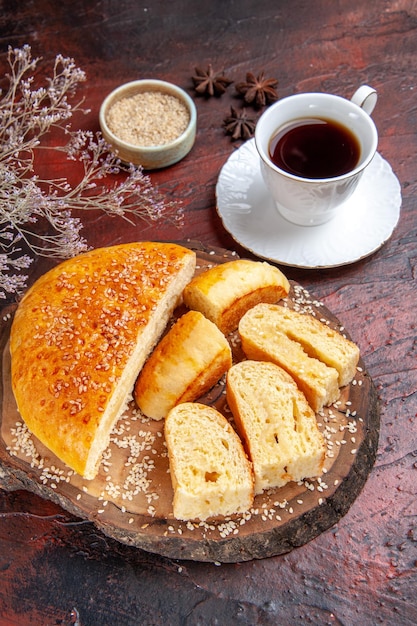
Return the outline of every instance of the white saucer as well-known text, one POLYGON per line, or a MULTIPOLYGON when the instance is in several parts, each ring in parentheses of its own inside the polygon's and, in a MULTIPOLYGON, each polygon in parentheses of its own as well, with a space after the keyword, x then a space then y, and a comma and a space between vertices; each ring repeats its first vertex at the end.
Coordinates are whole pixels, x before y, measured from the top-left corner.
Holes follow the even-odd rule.
POLYGON ((401 203, 401 186, 390 165, 378 152, 362 177, 355 192, 341 207, 337 215, 326 224, 310 227, 293 225, 280 216, 262 178, 259 163, 259 158, 253 139, 244 144, 231 155, 221 170, 216 187, 217 209, 225 228, 239 244, 260 257, 285 265, 304 268, 331 268, 355 262, 375 252, 389 239, 399 219, 401 203))

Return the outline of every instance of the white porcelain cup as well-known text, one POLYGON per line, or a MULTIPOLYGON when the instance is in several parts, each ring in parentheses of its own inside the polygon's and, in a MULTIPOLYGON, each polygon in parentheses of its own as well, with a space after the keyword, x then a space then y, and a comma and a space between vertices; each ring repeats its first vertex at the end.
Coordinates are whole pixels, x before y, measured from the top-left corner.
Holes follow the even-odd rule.
POLYGON ((255 131, 255 144, 260 157, 262 176, 270 192, 281 215, 289 221, 299 225, 312 226, 322 224, 333 218, 338 209, 353 193, 364 171, 374 157, 378 142, 377 128, 370 116, 376 103, 377 97, 376 91, 367 85, 363 85, 356 91, 351 100, 336 95, 321 93, 306 93, 293 95, 282 99, 269 107, 259 118, 255 131), (273 139, 281 130, 301 120, 302 119, 317 118, 334 121, 350 130, 359 144, 359 158, 351 170, 344 174, 326 178, 307 178, 290 173, 279 167, 271 160, 270 147, 273 139))

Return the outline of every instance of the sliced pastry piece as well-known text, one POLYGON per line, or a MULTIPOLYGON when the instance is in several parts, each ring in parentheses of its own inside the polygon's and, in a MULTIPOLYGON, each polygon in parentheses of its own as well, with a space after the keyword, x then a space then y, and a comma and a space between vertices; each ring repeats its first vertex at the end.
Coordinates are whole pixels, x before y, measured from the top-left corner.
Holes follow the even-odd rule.
POLYGON ((166 243, 140 242, 92 250, 60 264, 37 280, 20 302, 12 325, 10 342, 12 385, 18 408, 30 431, 58 457, 83 477, 91 480, 96 476, 103 452, 108 445, 112 428, 131 398, 135 380, 147 357, 159 339, 195 270, 196 254, 183 246, 166 243))
POLYGON ((239 332, 243 351, 249 360, 270 361, 280 366, 291 375, 315 412, 319 412, 322 408, 336 402, 340 395, 338 372, 334 367, 330 367, 318 359, 308 355, 300 343, 291 339, 282 331, 277 326, 273 308, 257 305, 247 312, 240 321, 239 332))
POLYGON ((284 333, 291 339, 298 342, 309 356, 318 359, 327 365, 334 368, 338 371, 339 378, 338 383, 340 387, 349 384, 354 377, 360 354, 358 346, 338 332, 309 314, 302 314, 283 306, 271 304, 259 304, 253 312, 253 316, 261 315, 264 319, 268 318, 277 330, 284 333))
POLYGON ((174 517, 180 520, 202 520, 245 512, 252 506, 254 493, 252 468, 239 438, 227 419, 214 408, 200 403, 182 403, 173 408, 168 414, 165 421, 165 435, 169 457, 171 476, 174 491, 173 506, 174 517))
POLYGON ((248 309, 261 302, 276 302, 288 295, 290 287, 288 280, 280 270, 266 262, 261 262, 242 259, 236 259, 213 267, 200 274, 195 276, 184 291, 184 301, 188 308, 200 311, 218 327, 226 335, 235 330, 242 316, 248 309))
POLYGON ((138 406, 145 415, 157 420, 166 417, 169 410, 179 403, 197 400, 215 385, 232 364, 231 348, 226 338, 217 326, 197 311, 188 311, 176 322, 158 344, 143 367, 135 384, 134 397, 138 406))
POLYGON ((247 360, 234 365, 229 371, 227 377, 227 400, 234 417, 237 430, 244 443, 252 462, 255 479, 255 494, 259 494, 266 489, 280 487, 291 481, 317 477, 322 474, 325 455, 325 444, 317 425, 315 415, 304 395, 298 388, 293 379, 281 368, 273 363, 247 360))

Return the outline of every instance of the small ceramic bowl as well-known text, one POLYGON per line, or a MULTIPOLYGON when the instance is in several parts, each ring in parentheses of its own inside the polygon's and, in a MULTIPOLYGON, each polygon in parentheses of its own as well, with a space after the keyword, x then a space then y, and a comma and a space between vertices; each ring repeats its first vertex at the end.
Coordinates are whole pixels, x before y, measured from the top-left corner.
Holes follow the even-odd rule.
POLYGON ((101 106, 99 114, 99 121, 102 133, 106 141, 110 145, 121 161, 141 166, 145 169, 157 169, 166 167, 179 161, 186 156, 191 149, 195 141, 197 116, 195 104, 191 98, 185 91, 173 84, 161 80, 151 79, 145 79, 127 83, 117 88, 106 97, 101 106), (114 130, 110 129, 108 123, 108 113, 111 107, 117 102, 143 92, 159 92, 178 99, 187 108, 189 115, 188 127, 178 136, 161 145, 140 145, 118 137, 114 130))

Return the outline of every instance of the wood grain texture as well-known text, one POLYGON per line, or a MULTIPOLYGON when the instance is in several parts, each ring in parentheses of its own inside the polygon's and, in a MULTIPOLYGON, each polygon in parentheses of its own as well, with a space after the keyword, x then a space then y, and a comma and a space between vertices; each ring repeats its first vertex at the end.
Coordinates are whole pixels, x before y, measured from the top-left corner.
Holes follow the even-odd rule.
MULTIPOLYGON (((304 286, 341 320, 361 349, 366 368, 375 383, 381 406, 381 428, 375 466, 355 503, 336 525, 300 548, 269 559, 217 566, 156 556, 107 538, 90 524, 25 491, 0 492, 0 624, 25 626, 35 624, 129 625, 190 624, 350 624, 411 626, 417 623, 416 592, 417 505, 416 490, 417 454, 416 296, 417 224, 416 126, 417 10, 413 0, 380 0, 374 3, 351 0, 326 1, 218 0, 203 4, 184 0, 162 1, 124 0, 56 2, 49 0, 4 0, 0 14, 0 63, 4 69, 7 46, 31 45, 35 54, 50 62, 58 52, 73 57, 89 76, 82 92, 92 113, 77 120, 78 126, 98 130, 97 110, 106 93, 124 81, 149 76, 170 80, 192 92, 191 77, 195 65, 211 64, 240 80, 247 71, 262 71, 279 79, 279 97, 305 90, 325 90, 349 97, 360 83, 372 84, 380 96, 373 116, 379 131, 379 152, 390 162, 402 185, 403 204, 400 221, 390 240, 375 255, 345 268, 316 271, 285 269, 286 275, 304 286)), ((183 201, 187 222, 180 234, 167 225, 152 230, 139 223, 134 228, 91 214, 86 221, 84 233, 93 245, 107 245, 135 238, 196 239, 246 255, 225 232, 215 211, 214 190, 219 170, 236 146, 222 131, 222 120, 236 100, 231 89, 220 99, 197 98, 198 130, 196 145, 184 161, 151 177, 165 194, 183 201)), ((45 165, 53 174, 64 171, 60 161, 48 161, 45 165)), ((33 267, 33 278, 44 271, 49 262, 41 261, 33 267)))
MULTIPOLYGON (((299 484, 292 482, 279 489, 269 490, 256 497, 249 516, 233 516, 210 521, 206 524, 188 524, 173 518, 172 504, 173 494, 164 445, 164 421, 140 420, 135 429, 135 406, 130 407, 116 425, 117 438, 135 437, 136 445, 145 451, 133 463, 130 459, 134 454, 130 446, 119 447, 113 444, 103 454, 104 459, 112 459, 109 465, 101 464, 98 476, 92 481, 83 481, 32 436, 31 441, 38 451, 37 461, 20 445, 16 446, 13 431, 21 419, 16 409, 10 378, 9 336, 12 316, 11 311, 5 323, 1 325, 0 343, 3 360, 0 427, 0 486, 8 491, 26 489, 60 505, 67 511, 93 523, 107 535, 128 545, 173 558, 212 562, 232 563, 280 555, 306 543, 332 526, 346 513, 361 491, 374 464, 379 434, 379 405, 374 385, 360 360, 352 383, 343 388, 338 402, 320 411, 317 420, 326 444, 325 473, 317 480, 308 480, 299 484), (124 495, 129 477, 128 468, 147 459, 150 454, 154 468, 148 472, 144 468, 141 475, 146 484, 132 499, 114 496, 114 489, 106 490, 108 480, 124 495), (48 478, 55 473, 49 467, 61 470, 62 480, 48 478)), ((312 314, 339 331, 341 324, 324 306, 310 304, 312 296, 293 283, 286 304, 312 314)), ((235 257, 227 251, 219 249, 204 250, 203 245, 188 244, 197 254, 196 274, 235 257)), ((226 416, 230 414, 223 384, 218 384, 199 400, 213 406, 226 416)), ((235 364, 244 358, 236 332, 228 336, 235 364)), ((180 307, 174 314, 179 318, 186 308, 180 307)))

